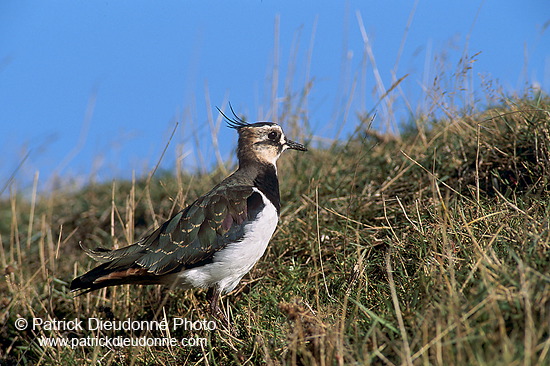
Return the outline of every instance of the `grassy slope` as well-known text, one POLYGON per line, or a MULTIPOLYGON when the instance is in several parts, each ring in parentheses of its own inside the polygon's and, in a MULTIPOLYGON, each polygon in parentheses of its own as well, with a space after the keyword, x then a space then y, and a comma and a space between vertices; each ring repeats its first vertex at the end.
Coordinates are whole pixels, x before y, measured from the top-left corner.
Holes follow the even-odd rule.
MULTIPOLYGON (((547 99, 512 100, 481 113, 435 122, 422 133, 412 133, 399 139, 375 136, 362 130, 345 145, 305 154, 286 153, 279 165, 283 206, 279 228, 265 256, 226 301, 236 330, 197 331, 193 334, 210 339, 207 347, 140 347, 111 350, 102 347, 40 348, 32 331, 17 332, 13 326, 16 318, 66 319, 113 316, 117 319, 144 320, 158 316, 208 319, 203 291, 169 293, 158 287, 120 287, 75 298, 67 291, 68 281, 93 265, 77 246, 80 239, 90 246, 125 245, 155 227, 181 205, 189 203, 223 177, 219 171, 203 177, 164 177, 145 182, 94 185, 76 193, 57 192, 47 197, 39 197, 34 205, 15 194, 0 206, 0 263, 5 274, 0 282, 0 358, 6 364, 93 364, 100 359, 102 364, 296 364, 321 365, 344 364, 538 364, 549 362, 550 286, 550 227, 548 174, 550 167, 550 105, 547 99), (101 312, 107 305, 112 313, 101 312)), ((87 337, 94 332, 44 332, 48 335, 87 337)), ((182 338, 190 334, 179 330, 171 335, 182 338)), ((129 334, 124 332, 104 332, 106 336, 129 334)))

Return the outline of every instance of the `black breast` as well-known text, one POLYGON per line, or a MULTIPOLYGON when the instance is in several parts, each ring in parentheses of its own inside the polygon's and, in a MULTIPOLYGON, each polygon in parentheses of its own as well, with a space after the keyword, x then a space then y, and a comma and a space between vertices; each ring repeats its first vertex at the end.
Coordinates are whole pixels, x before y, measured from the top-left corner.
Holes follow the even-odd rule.
POLYGON ((277 176, 276 171, 274 166, 270 164, 262 165, 262 168, 259 173, 254 180, 254 186, 258 188, 272 203, 275 207, 279 215, 280 211, 280 198, 279 185, 277 176))

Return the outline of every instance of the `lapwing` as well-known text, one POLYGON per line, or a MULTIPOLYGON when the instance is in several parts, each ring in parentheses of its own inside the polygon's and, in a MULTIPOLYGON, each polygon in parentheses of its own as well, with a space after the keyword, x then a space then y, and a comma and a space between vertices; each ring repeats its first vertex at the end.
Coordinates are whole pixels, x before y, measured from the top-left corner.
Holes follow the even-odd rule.
POLYGON ((109 286, 125 284, 161 284, 171 288, 207 288, 211 314, 225 318, 219 307, 220 295, 230 293, 263 255, 277 226, 281 205, 276 163, 282 152, 288 149, 307 151, 304 145, 287 139, 281 127, 274 122, 262 122, 248 123, 238 117, 231 107, 234 118, 230 118, 218 109, 226 120, 228 126, 238 132, 238 169, 207 193, 179 212, 153 232, 136 243, 119 249, 109 250, 103 248, 91 249, 83 248, 87 254, 102 264, 72 281, 70 289, 81 294, 109 286))

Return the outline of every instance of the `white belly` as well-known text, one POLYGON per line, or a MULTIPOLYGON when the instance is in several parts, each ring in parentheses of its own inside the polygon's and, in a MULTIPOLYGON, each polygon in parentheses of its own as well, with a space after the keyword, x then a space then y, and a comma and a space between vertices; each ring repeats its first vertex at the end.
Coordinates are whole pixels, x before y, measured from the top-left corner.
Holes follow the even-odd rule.
POLYGON ((244 236, 241 241, 230 244, 215 254, 212 263, 180 272, 176 281, 181 287, 198 287, 207 288, 215 286, 219 288, 223 293, 227 293, 233 290, 237 285, 245 274, 248 273, 264 253, 271 238, 276 228, 278 220, 278 215, 275 207, 263 193, 255 188, 253 189, 261 195, 265 208, 258 214, 254 223, 248 223, 244 229, 244 236))

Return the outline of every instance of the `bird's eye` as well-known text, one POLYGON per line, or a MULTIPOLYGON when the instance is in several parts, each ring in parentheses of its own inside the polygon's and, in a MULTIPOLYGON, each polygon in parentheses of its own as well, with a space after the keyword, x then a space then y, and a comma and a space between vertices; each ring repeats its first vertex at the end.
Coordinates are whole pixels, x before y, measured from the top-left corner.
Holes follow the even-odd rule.
POLYGON ((278 133, 274 131, 273 131, 268 134, 268 138, 271 140, 276 140, 278 137, 278 133))

